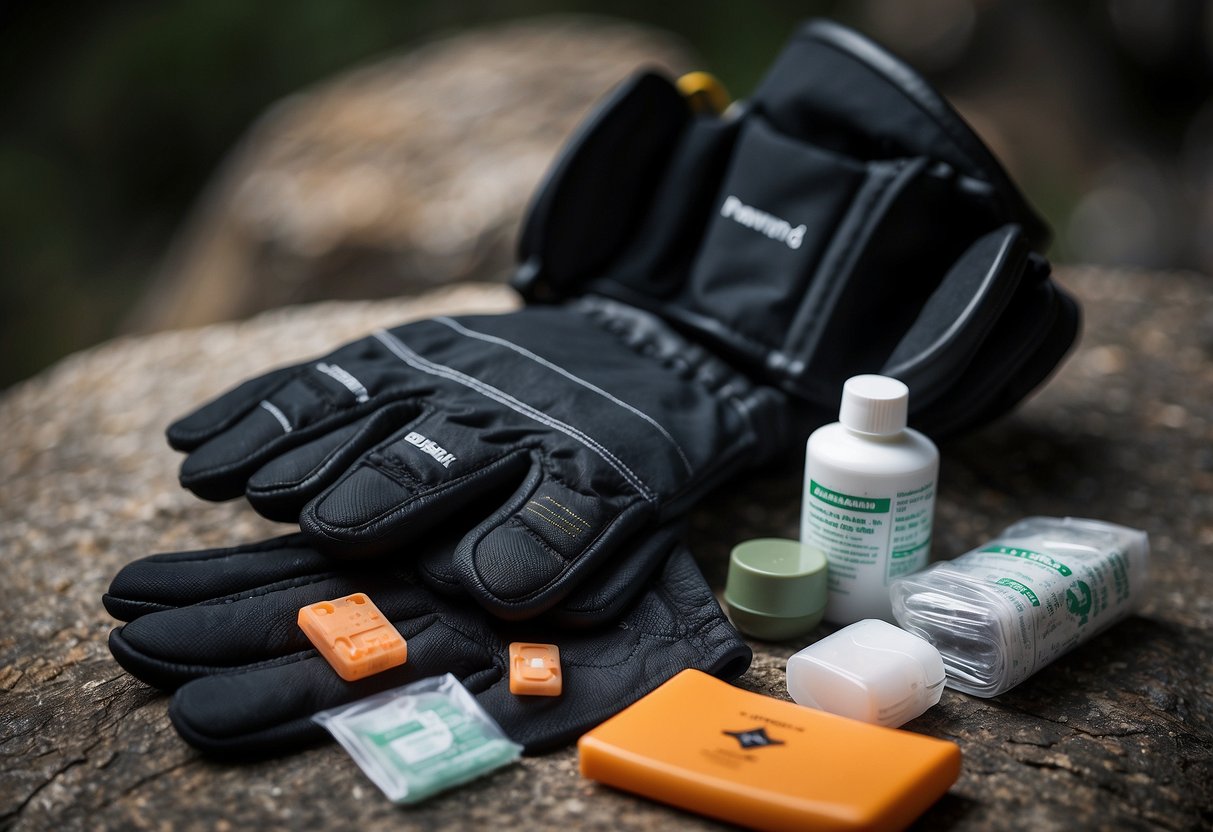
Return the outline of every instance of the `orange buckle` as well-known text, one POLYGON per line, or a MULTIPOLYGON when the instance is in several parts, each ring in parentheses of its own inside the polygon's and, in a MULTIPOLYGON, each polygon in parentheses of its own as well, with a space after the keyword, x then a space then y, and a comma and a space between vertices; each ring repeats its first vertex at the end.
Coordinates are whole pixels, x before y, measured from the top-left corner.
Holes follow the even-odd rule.
POLYGON ((341 677, 347 681, 354 681, 405 663, 407 659, 407 642, 364 593, 356 593, 331 601, 319 602, 300 608, 297 622, 315 647, 341 677))
POLYGON ((704 115, 720 115, 730 106, 730 97, 722 83, 708 72, 695 71, 683 75, 676 80, 676 87, 686 100, 693 113, 704 115))
POLYGON ((510 671, 510 692, 516 695, 558 696, 562 693, 562 675, 560 665, 559 648, 552 644, 514 642, 509 645, 510 671))

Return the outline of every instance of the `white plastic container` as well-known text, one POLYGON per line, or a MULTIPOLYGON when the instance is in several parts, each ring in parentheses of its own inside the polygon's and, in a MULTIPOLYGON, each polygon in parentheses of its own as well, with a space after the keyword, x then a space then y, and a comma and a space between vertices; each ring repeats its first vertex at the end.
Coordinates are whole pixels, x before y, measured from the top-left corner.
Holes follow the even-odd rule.
POLYGON ((944 687, 945 671, 939 652, 927 641, 881 620, 867 619, 848 626, 794 654, 787 662, 786 675, 789 696, 799 704, 868 723, 897 728, 939 702, 944 687))
POLYGON ((982 697, 993 697, 1010 689, 1059 656, 1132 613, 1142 602, 1148 583, 1148 539, 1145 532, 1095 520, 1031 517, 1010 526, 995 540, 953 560, 941 562, 922 572, 896 580, 890 590, 895 616, 902 627, 930 641, 941 653, 951 688, 982 697))
POLYGON ((920 570, 928 563, 939 461, 938 452, 931 440, 907 426, 908 388, 899 380, 875 375, 854 376, 845 383, 838 422, 819 428, 808 439, 800 539, 825 551, 828 562, 828 600, 824 618, 845 625, 868 617, 892 621, 888 587, 893 578, 920 570))

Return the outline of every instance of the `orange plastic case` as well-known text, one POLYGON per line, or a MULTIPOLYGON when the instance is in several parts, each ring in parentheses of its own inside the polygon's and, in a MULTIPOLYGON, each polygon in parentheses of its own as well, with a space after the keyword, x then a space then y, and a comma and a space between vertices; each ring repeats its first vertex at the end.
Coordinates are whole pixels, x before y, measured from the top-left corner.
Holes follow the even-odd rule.
POLYGON ((582 776, 686 809, 761 830, 898 830, 907 826, 950 788, 960 773, 961 754, 956 744, 904 731, 870 725, 736 688, 701 672, 688 669, 578 740, 582 776))
POLYGON ((298 615, 298 623, 315 647, 341 677, 347 681, 354 681, 405 663, 407 659, 407 642, 364 593, 355 593, 335 600, 315 603, 301 608, 298 615))
POLYGON ((509 647, 510 675, 510 692, 516 695, 560 696, 562 690, 562 678, 558 646, 553 644, 513 642, 509 647))

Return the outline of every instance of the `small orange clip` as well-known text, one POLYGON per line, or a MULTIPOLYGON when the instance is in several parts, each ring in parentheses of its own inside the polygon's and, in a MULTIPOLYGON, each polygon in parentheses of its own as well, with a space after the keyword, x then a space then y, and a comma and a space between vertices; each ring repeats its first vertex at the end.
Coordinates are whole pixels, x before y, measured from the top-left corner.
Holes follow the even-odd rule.
POLYGON ((335 600, 315 603, 301 608, 298 615, 298 623, 315 647, 341 677, 347 681, 354 681, 405 663, 407 659, 407 642, 364 593, 355 593, 335 600))
POLYGON ((513 642, 509 645, 510 668, 510 692, 516 695, 558 696, 562 693, 562 677, 558 646, 550 644, 513 642))

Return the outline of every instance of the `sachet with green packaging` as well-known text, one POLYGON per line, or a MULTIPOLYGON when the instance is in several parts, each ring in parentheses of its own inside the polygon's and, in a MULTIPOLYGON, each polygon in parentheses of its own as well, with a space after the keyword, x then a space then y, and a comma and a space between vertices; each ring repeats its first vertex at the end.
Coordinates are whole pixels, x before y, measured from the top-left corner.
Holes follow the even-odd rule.
POLYGON ((523 746, 511 741, 456 678, 450 673, 429 678, 313 715, 313 720, 325 727, 349 753, 362 770, 394 803, 412 804, 472 780, 519 759, 523 746))

